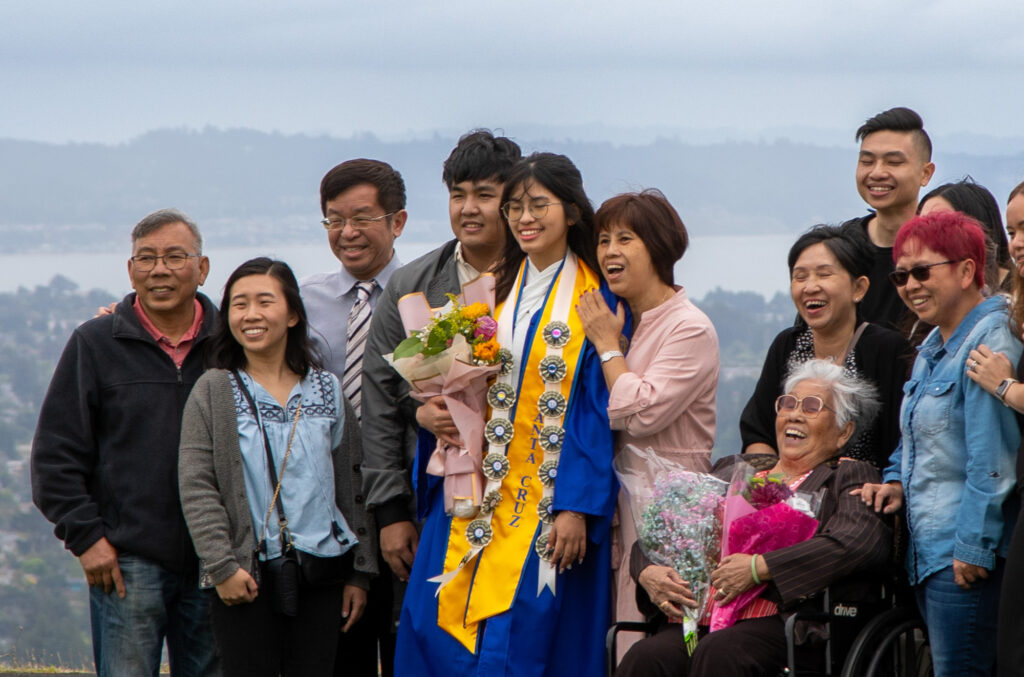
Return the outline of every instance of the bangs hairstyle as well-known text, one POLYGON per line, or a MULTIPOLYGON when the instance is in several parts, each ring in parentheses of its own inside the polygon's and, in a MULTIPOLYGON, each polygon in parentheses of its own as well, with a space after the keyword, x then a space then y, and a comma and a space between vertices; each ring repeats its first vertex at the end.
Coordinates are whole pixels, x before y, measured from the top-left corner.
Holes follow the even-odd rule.
POLYGON ((352 187, 365 184, 373 185, 377 190, 377 203, 387 212, 396 212, 406 208, 406 191, 404 182, 399 172, 386 163, 377 160, 365 159, 353 159, 340 164, 331 169, 322 179, 320 187, 320 198, 322 214, 326 217, 326 203, 352 187))
POLYGON ((296 325, 288 329, 285 354, 285 360, 290 370, 302 377, 306 376, 311 368, 321 368, 320 360, 313 349, 308 336, 308 317, 301 298, 297 281, 292 270, 286 263, 265 257, 259 257, 246 261, 233 271, 225 284, 218 320, 207 354, 207 367, 232 370, 245 368, 246 364, 244 349, 232 335, 228 319, 233 285, 240 279, 253 275, 267 275, 279 281, 289 311, 294 312, 298 319, 296 325))
POLYGON ((869 277, 874 261, 867 237, 859 225, 844 226, 816 225, 800 236, 790 249, 788 256, 788 267, 791 276, 801 254, 808 248, 817 244, 823 244, 836 259, 842 268, 854 279, 864 276, 869 277))
POLYGON ((648 189, 641 192, 620 194, 605 201, 595 214, 596 233, 610 233, 615 226, 625 226, 632 230, 644 244, 659 278, 668 285, 674 285, 674 264, 682 258, 688 246, 688 234, 684 224, 677 212, 661 192, 656 189, 648 189))
POLYGON ((948 259, 956 261, 971 259, 975 262, 974 282, 980 290, 984 285, 984 272, 986 257, 986 244, 984 230, 976 220, 965 214, 958 212, 934 212, 929 214, 915 217, 908 221, 899 229, 893 247, 893 258, 894 262, 904 255, 912 247, 911 243, 930 249, 948 259))
MULTIPOLYGON (((596 235, 594 227, 594 210, 584 190, 582 177, 579 171, 569 158, 563 155, 550 153, 534 153, 518 162, 509 173, 504 185, 501 203, 506 204, 513 195, 532 185, 543 186, 561 202, 567 219, 574 225, 569 226, 567 235, 568 247, 582 261, 596 273, 599 269, 596 259, 596 235)), ((504 248, 502 258, 497 267, 496 302, 504 301, 510 292, 519 268, 525 256, 514 236, 509 232, 504 248)), ((511 228, 502 211, 502 219, 506 227, 511 228)))
POLYGON ((910 133, 918 149, 922 155, 921 160, 928 163, 931 159, 932 151, 932 144, 930 138, 924 129, 922 117, 910 108, 902 107, 897 107, 882 112, 868 119, 856 131, 855 140, 861 141, 870 134, 880 131, 890 131, 910 133))
POLYGON ((488 129, 472 130, 460 138, 456 146, 443 164, 442 180, 450 191, 456 184, 466 181, 472 182, 493 179, 500 183, 504 183, 510 170, 521 157, 521 150, 516 143, 505 137, 495 137, 488 129))

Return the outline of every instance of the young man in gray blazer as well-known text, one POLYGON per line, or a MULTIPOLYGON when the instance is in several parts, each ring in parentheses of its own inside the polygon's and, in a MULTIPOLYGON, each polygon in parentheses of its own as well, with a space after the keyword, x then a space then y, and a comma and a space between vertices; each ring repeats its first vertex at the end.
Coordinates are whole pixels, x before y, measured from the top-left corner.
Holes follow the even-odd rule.
MULTIPOLYGON (((423 291, 432 307, 444 306, 448 293, 458 294, 462 285, 490 269, 500 256, 505 242, 505 227, 500 215, 500 202, 505 176, 522 155, 517 144, 505 137, 496 137, 487 130, 477 130, 464 135, 445 162, 442 177, 449 191, 449 216, 455 239, 403 267, 391 277, 372 319, 363 368, 364 415, 362 420, 364 447, 363 475, 367 506, 374 513, 379 527, 382 553, 398 580, 407 581, 418 543, 416 509, 411 474, 418 428, 416 414, 419 404, 408 396, 408 386, 383 358, 406 336, 397 309, 397 301, 406 294, 423 291)), ((425 410, 421 415, 432 416, 446 412, 425 410)))

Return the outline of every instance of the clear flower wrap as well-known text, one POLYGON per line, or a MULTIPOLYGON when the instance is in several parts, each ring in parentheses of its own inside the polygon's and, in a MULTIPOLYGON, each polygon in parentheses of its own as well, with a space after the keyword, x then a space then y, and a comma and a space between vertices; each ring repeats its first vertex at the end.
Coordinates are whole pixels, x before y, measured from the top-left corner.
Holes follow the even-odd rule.
POLYGON ((691 654, 697 644, 697 625, 708 603, 711 573, 720 559, 722 530, 722 511, 729 484, 709 474, 688 471, 658 456, 650 449, 642 450, 630 444, 616 454, 615 467, 617 476, 628 495, 640 546, 645 555, 655 564, 672 567, 690 585, 698 604, 696 609, 684 608, 686 615, 682 624, 688 650, 691 654))

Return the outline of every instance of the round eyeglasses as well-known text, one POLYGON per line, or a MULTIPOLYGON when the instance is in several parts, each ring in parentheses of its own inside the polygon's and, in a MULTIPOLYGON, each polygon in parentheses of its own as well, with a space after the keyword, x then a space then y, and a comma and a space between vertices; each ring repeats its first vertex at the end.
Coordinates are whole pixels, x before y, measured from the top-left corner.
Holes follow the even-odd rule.
POLYGON ((162 260, 166 268, 173 270, 182 269, 190 258, 197 258, 201 255, 195 254, 189 254, 181 252, 177 252, 158 256, 147 254, 131 256, 134 268, 141 272, 148 272, 154 269, 158 260, 162 260))
POLYGON ((524 207, 523 203, 519 201, 510 201, 501 206, 501 211, 510 223, 520 222, 525 210, 528 210, 531 216, 536 219, 542 218, 546 215, 548 208, 552 205, 559 205, 564 203, 555 201, 540 203, 529 203, 524 207))
POLYGON ((802 398, 789 394, 778 396, 775 403, 775 409, 776 413, 789 412, 799 408, 806 417, 810 418, 814 418, 818 416, 823 409, 835 410, 825 404, 822 398, 818 396, 812 395, 802 398))
POLYGON ((397 212, 393 212, 374 217, 358 216, 349 218, 341 217, 323 218, 320 223, 327 231, 340 230, 348 224, 355 230, 364 230, 370 228, 374 223, 389 218, 397 212))

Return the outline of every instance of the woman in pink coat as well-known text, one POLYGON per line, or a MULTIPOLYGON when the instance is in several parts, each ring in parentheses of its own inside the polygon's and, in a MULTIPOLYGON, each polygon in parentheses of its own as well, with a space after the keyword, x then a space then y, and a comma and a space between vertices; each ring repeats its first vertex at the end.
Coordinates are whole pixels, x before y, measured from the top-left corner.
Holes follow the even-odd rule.
MULTIPOLYGON (((719 348, 716 332, 709 318, 688 299, 684 289, 674 283, 673 267, 687 249, 688 234, 677 212, 659 191, 648 190, 615 196, 604 203, 595 215, 598 238, 597 254, 600 270, 611 290, 629 305, 635 330, 627 351, 621 340, 625 308, 610 309, 599 294, 589 293, 580 298, 579 314, 588 338, 598 351, 610 394, 608 413, 612 428, 617 431, 617 454, 627 445, 651 449, 660 457, 692 471, 708 472, 715 431, 715 403, 719 366, 719 348)), ((635 585, 629 574, 629 554, 637 537, 627 497, 620 490, 617 525, 614 529, 615 620, 643 620, 635 602, 635 585)), ((628 648, 628 642, 620 643, 621 654, 628 648)))

